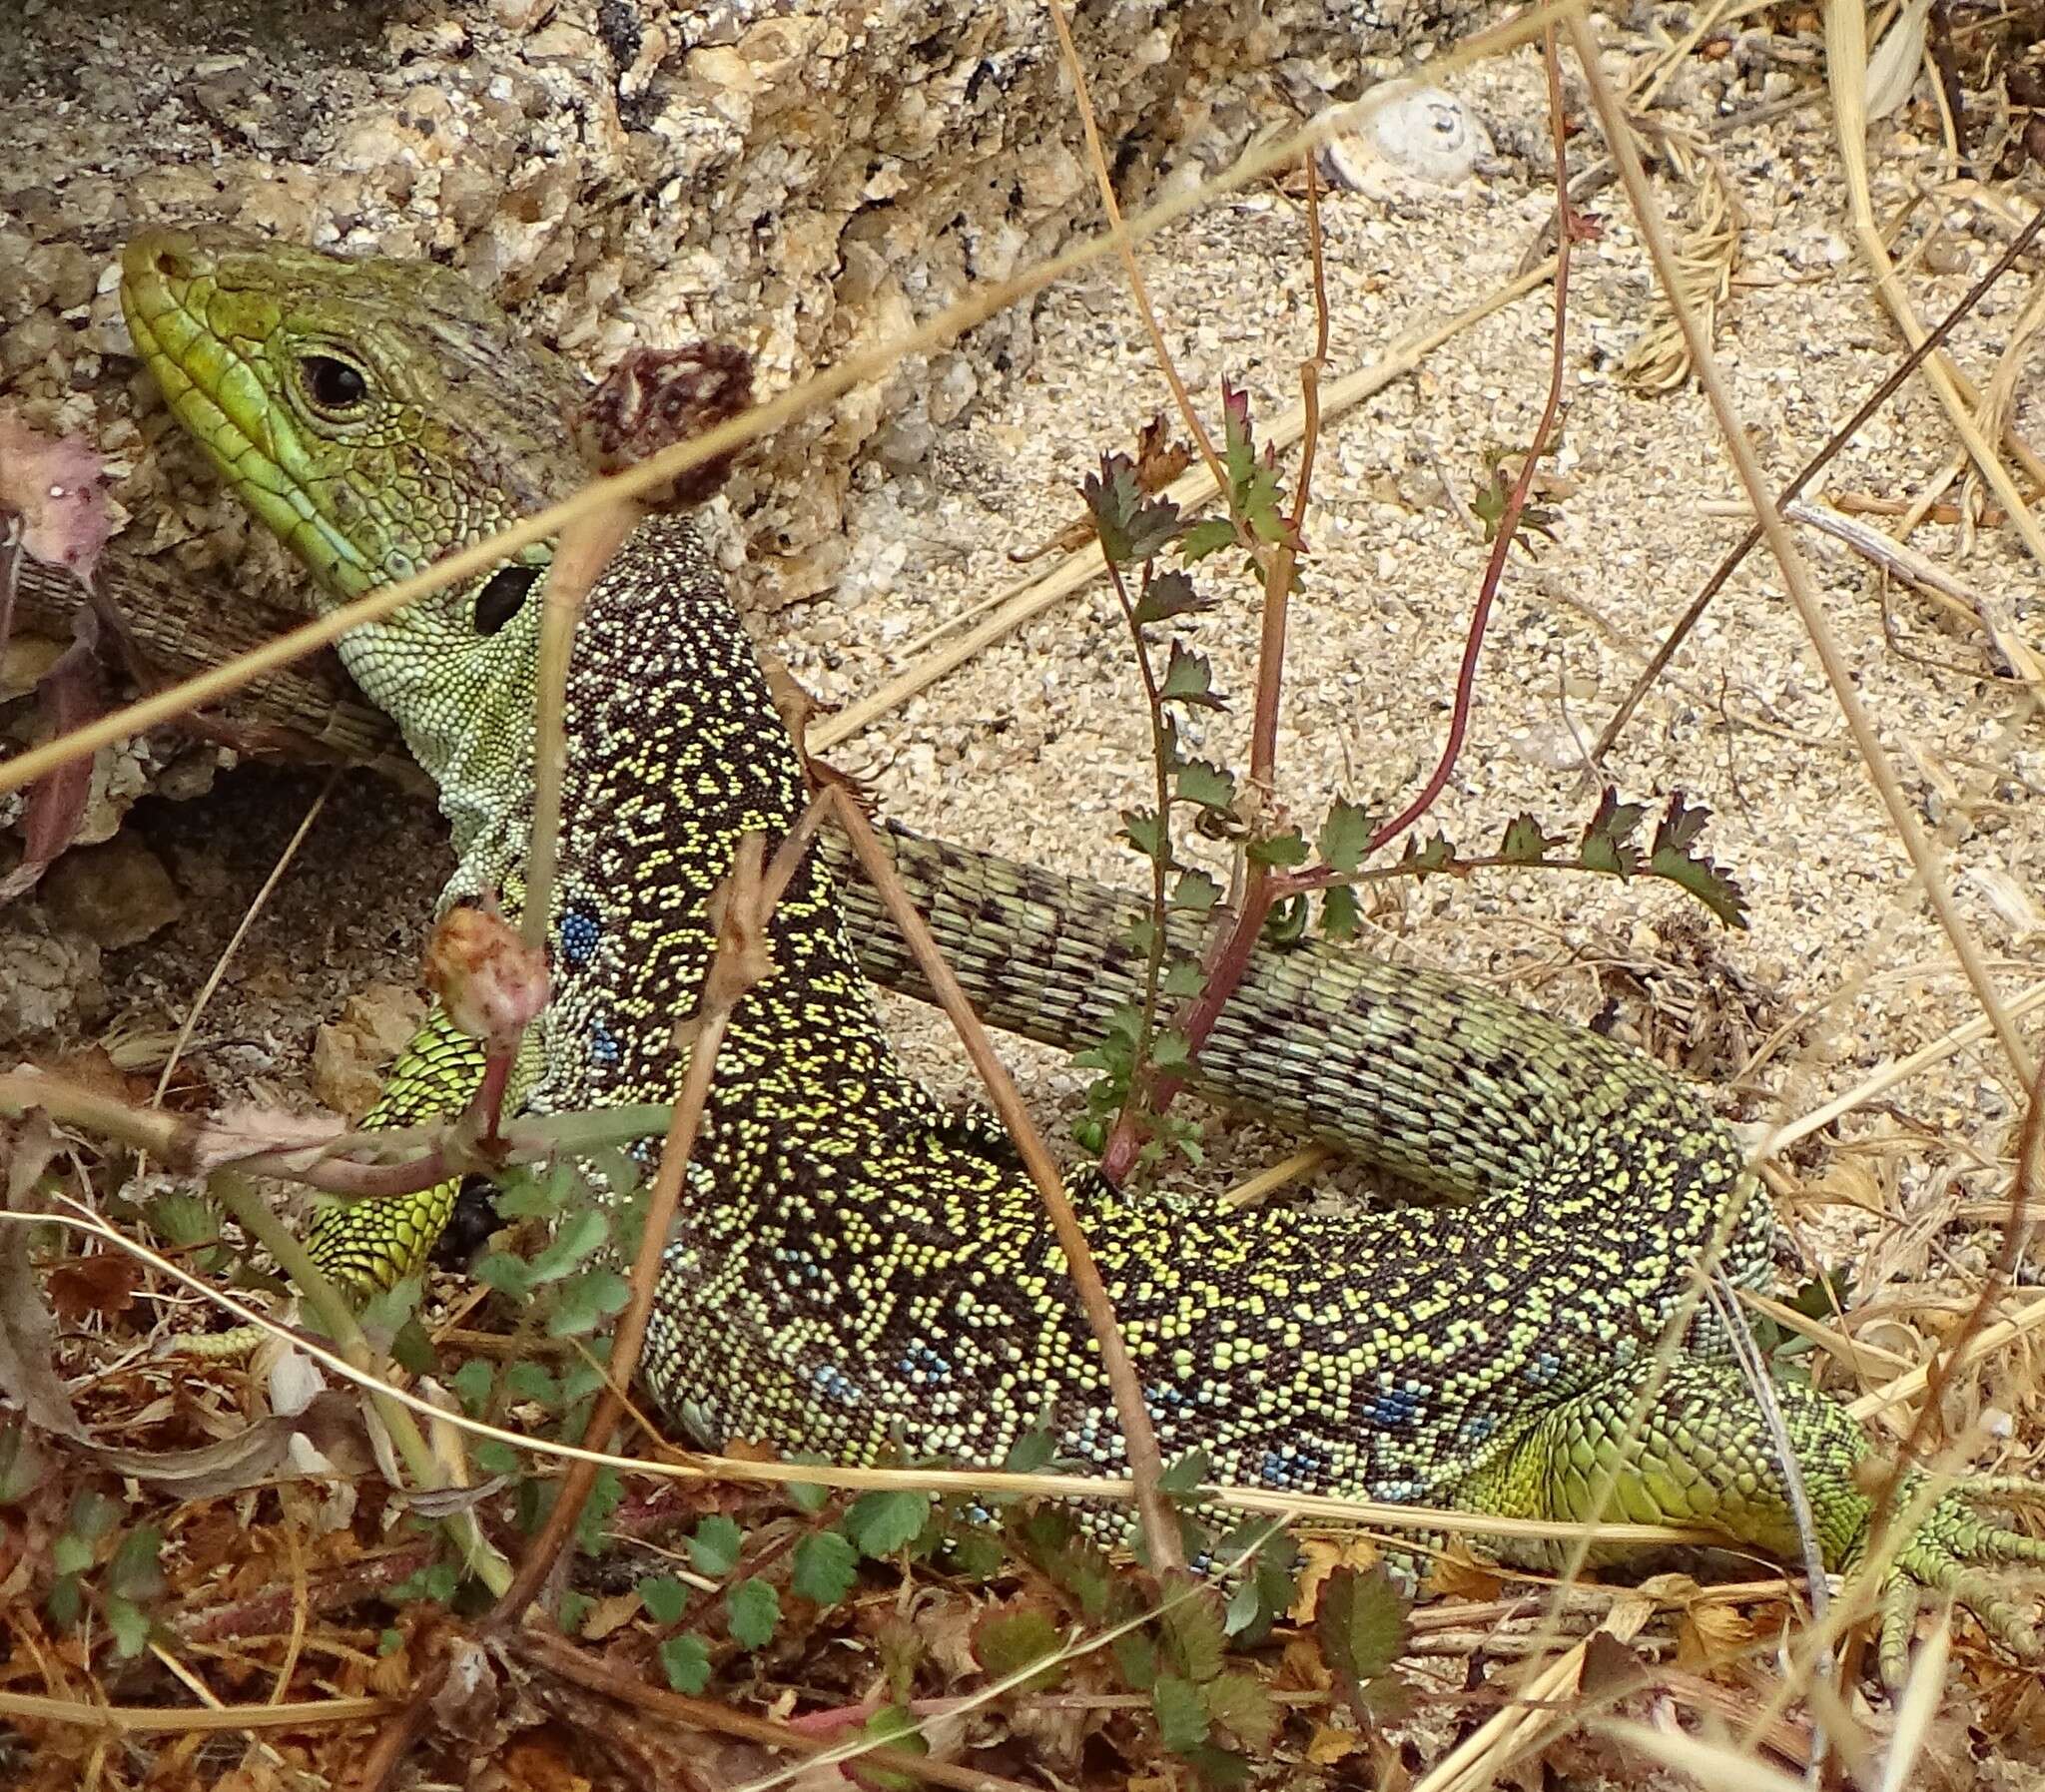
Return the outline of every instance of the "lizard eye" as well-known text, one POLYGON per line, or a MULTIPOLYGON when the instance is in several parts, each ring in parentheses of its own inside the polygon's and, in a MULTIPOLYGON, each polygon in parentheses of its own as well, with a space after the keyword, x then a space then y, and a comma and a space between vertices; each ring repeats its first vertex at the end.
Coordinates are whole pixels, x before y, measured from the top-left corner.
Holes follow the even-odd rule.
POLYGON ((474 603, 473 626, 478 634, 489 637, 500 631, 519 611, 527 594, 542 569, 531 565, 511 565, 498 568, 479 590, 474 603))
POLYGON ((306 395, 316 408, 325 413, 344 415, 358 407, 367 396, 367 383, 359 369, 345 361, 332 355, 312 354, 299 359, 299 376, 306 395))

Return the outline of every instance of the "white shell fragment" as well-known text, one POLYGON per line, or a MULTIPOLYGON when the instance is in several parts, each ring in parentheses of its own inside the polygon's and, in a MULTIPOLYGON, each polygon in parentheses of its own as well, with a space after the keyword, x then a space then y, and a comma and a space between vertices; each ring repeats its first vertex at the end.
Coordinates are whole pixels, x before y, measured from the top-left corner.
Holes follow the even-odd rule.
POLYGON ((1383 198, 1411 186, 1450 187, 1467 180, 1479 163, 1493 154, 1492 139, 1480 118, 1462 100, 1442 89, 1403 78, 1371 89, 1353 106, 1354 121, 1350 129, 1330 139, 1321 152, 1322 170, 1334 186, 1383 198))

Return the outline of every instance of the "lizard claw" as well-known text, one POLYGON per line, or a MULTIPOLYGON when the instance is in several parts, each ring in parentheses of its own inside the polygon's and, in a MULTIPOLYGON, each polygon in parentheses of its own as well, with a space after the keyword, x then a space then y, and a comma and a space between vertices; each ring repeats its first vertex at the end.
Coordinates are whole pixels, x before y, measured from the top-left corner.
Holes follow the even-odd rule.
MULTIPOLYGON (((1997 1478, 1961 1483, 1937 1498, 1898 1547, 1883 1582, 1877 1655, 1882 1680, 1893 1691, 1900 1689, 1908 1674, 1910 1634, 1927 1592, 1935 1590, 1970 1612, 1997 1643, 2019 1660, 2032 1661, 2045 1654, 2045 1644, 2026 1611, 2030 1601, 2005 1597, 1996 1578, 1983 1570, 1995 1563, 2045 1563, 2045 1538, 2030 1536, 1981 1516, 1981 1503, 2045 1502, 2045 1482, 1997 1478)), ((1912 1490, 1906 1482, 1901 1496, 1907 1501, 1912 1490)))

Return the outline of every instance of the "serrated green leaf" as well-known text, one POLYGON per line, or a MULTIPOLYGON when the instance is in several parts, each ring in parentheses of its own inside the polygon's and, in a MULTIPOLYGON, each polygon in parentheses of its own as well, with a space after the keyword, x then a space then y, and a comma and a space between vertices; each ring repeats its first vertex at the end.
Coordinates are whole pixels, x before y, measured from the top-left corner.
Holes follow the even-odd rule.
POLYGON ((1169 843, 1156 814, 1147 810, 1132 810, 1122 812, 1123 831, 1138 853, 1154 862, 1169 862, 1169 843))
POLYGON ((1321 857, 1334 871, 1346 874, 1357 870, 1369 849, 1374 830, 1374 823, 1367 808, 1339 798, 1331 807, 1320 831, 1318 846, 1321 857))
POLYGON ((1133 608, 1137 624, 1151 624, 1179 615, 1200 613, 1214 608, 1214 601, 1201 595, 1188 574, 1179 570, 1153 572, 1133 608))
POLYGON ((196 1192, 174 1190, 155 1196, 146 1209, 151 1228, 167 1247, 189 1250, 218 1242, 220 1238, 220 1212, 211 1201, 196 1192))
POLYGON ((154 1523, 134 1526, 124 1534, 106 1569, 105 1584, 112 1591, 136 1600, 152 1598, 164 1591, 165 1581, 158 1562, 163 1540, 161 1531, 154 1523))
MULTIPOLYGON (((1058 1631, 1050 1616, 1038 1606, 1024 1604, 991 1608, 974 1625, 971 1642, 975 1658, 991 1677, 999 1681, 1057 1654, 1062 1645, 1058 1631)), ((1021 1682, 1022 1690, 1040 1690, 1056 1682, 1059 1670, 1053 1666, 1021 1682)))
POLYGON ((1673 793, 1668 808, 1653 837, 1648 872, 1680 886, 1699 899, 1729 927, 1742 930, 1748 925, 1744 894, 1736 882, 1705 856, 1690 851, 1710 815, 1703 806, 1690 806, 1681 791, 1673 793))
POLYGON ((906 1490, 877 1490, 860 1495, 848 1510, 845 1527, 850 1540, 864 1555, 882 1560, 903 1550, 920 1535, 931 1513, 931 1499, 924 1493, 906 1490))
POLYGON ((1123 1680, 1132 1691, 1148 1693, 1155 1685, 1160 1668, 1159 1654, 1156 1642, 1147 1626, 1121 1632, 1108 1645, 1123 1680))
POLYGON ((1235 800, 1236 786, 1233 776, 1221 768, 1203 760, 1191 760, 1182 765, 1176 774, 1173 790, 1175 800, 1194 805, 1204 810, 1227 812, 1235 800))
POLYGON ((561 1402, 561 1388, 558 1380, 544 1365, 529 1361, 519 1361, 508 1366, 504 1373, 504 1390, 507 1398, 552 1409, 561 1402))
POLYGON ((109 1594, 102 1601, 105 1618, 114 1637, 118 1654, 124 1659, 131 1659, 147 1648, 152 1628, 151 1621, 135 1603, 120 1594, 109 1594))
POLYGON ((1181 1456, 1164 1468, 1158 1483, 1159 1491, 1171 1497, 1181 1497, 1196 1494, 1210 1477, 1210 1460, 1205 1450, 1195 1449, 1181 1456))
POLYGON ((678 1578, 669 1574, 643 1576, 637 1583, 636 1590, 640 1603, 647 1616, 656 1624, 667 1625, 677 1622, 687 1607, 688 1589, 678 1578))
POLYGON ((1169 1071, 1181 1070, 1190 1063, 1190 1053, 1184 1035, 1172 1030, 1165 1030, 1157 1033, 1152 1039, 1149 1054, 1151 1063, 1158 1068, 1169 1071))
POLYGON ((1182 872, 1173 883, 1169 898, 1171 908, 1194 914, 1204 914, 1210 911, 1219 900, 1223 893, 1220 885, 1205 872, 1194 869, 1182 872))
POLYGON ((951 1574, 972 1581, 988 1581, 1006 1569, 1007 1563, 999 1538, 984 1527, 974 1526, 950 1538, 944 1564, 951 1574))
POLYGON ((1353 938, 1361 928, 1361 904, 1356 890, 1349 886, 1332 886, 1324 893, 1322 907, 1322 931, 1329 940, 1341 941, 1353 938))
POLYGON ((1455 862, 1456 849, 1444 834, 1437 832, 1431 839, 1424 842, 1416 835, 1409 834, 1400 864, 1416 873, 1423 874, 1445 870, 1455 862))
POLYGON ((529 1264, 532 1284, 543 1285, 561 1280, 605 1243, 608 1228, 606 1215, 601 1209, 587 1208, 561 1219, 551 1241, 529 1264))
POLYGON ((472 1274, 476 1280, 516 1301, 524 1301, 530 1294, 533 1284, 529 1266, 522 1258, 507 1252, 490 1252, 475 1264, 472 1274))
POLYGON ((668 1683, 674 1691, 690 1696, 700 1695, 708 1683, 711 1669, 711 1659, 707 1641, 694 1631, 664 1639, 659 1646, 658 1656, 668 1683))
POLYGON ((1039 1427, 1024 1433, 1014 1442, 1006 1454, 1003 1465, 1004 1473, 1018 1475, 1037 1474, 1045 1470, 1051 1462, 1054 1450, 1054 1439, 1047 1429, 1039 1427))
POLYGON ((1118 565, 1149 558, 1171 542, 1179 530, 1178 506, 1169 499, 1144 497, 1134 465, 1124 454, 1103 455, 1099 474, 1087 476, 1080 488, 1105 558, 1118 565))
POLYGON ((508 1478, 518 1476, 525 1466, 525 1457, 515 1447, 494 1439, 482 1439, 475 1442, 474 1451, 477 1467, 485 1477, 503 1476, 508 1478))
POLYGON ((1638 867, 1640 854, 1630 841, 1646 813, 1641 805, 1619 803, 1615 787, 1607 786, 1602 794, 1600 802, 1582 837, 1580 860, 1588 869, 1624 878, 1630 878, 1638 867))
POLYGON ((629 1297, 629 1286, 623 1277, 608 1269, 583 1272, 558 1284, 558 1298, 545 1328, 552 1337, 580 1336, 592 1332, 623 1309, 629 1297))
POLYGON ((1179 551, 1184 562, 1194 563, 1235 542, 1236 533, 1233 521, 1227 518, 1211 518, 1193 524, 1180 538, 1179 551))
POLYGON ((1279 1710, 1266 1685, 1249 1673, 1234 1671, 1220 1674, 1204 1683, 1200 1690, 1210 1718, 1255 1754, 1269 1750, 1279 1724, 1279 1710))
POLYGON ((494 1386, 495 1377, 492 1365, 483 1359, 471 1359, 459 1366, 447 1382, 449 1387, 470 1417, 478 1416, 487 1404, 494 1386))
POLYGON ((424 1376, 437 1374, 437 1357, 431 1340, 417 1317, 413 1314, 400 1324, 390 1339, 389 1353, 394 1361, 412 1375, 424 1376))
POLYGON ((498 1181, 494 1202, 499 1218, 506 1222, 523 1219, 551 1219, 565 1210, 576 1181, 572 1166, 564 1160, 548 1164, 543 1170, 523 1168, 510 1171, 498 1181))
POLYGON ((858 1555, 850 1541, 835 1529, 806 1534, 795 1548, 791 1585, 796 1594, 826 1607, 835 1605, 847 1595, 856 1579, 858 1555))
MULTIPOLYGON (((912 1713, 902 1704, 889 1704, 877 1709, 862 1727, 862 1738, 870 1743, 920 1756, 929 1754, 929 1744, 912 1713)), ((859 1779, 869 1782, 880 1792, 921 1792, 922 1781, 908 1773, 876 1766, 869 1760, 861 1765, 859 1779)))
POLYGON ((710 1514, 700 1521, 687 1543, 692 1563, 699 1572, 711 1578, 722 1578, 736 1567, 743 1548, 743 1536, 739 1525, 728 1514, 710 1514))
POLYGON ((1249 841, 1245 850, 1253 862, 1270 868, 1287 869, 1304 864, 1310 855, 1307 843, 1297 830, 1287 830, 1278 834, 1249 841))
POLYGON ((1208 1714, 1199 1689, 1189 1681, 1170 1673, 1161 1673, 1150 1688, 1153 1711, 1158 1723, 1161 1744, 1168 1750, 1183 1755, 1206 1741, 1210 1730, 1208 1714))
POLYGON ((1382 1566, 1363 1572, 1346 1566, 1335 1569, 1321 1585, 1314 1621, 1315 1633, 1329 1667, 1351 1694, 1387 1670, 1403 1651, 1408 1637, 1408 1609, 1382 1566))
POLYGON ((607 1467, 597 1471, 577 1519, 576 1534, 578 1547, 589 1553, 596 1553, 602 1545, 606 1526, 623 1499, 624 1485, 617 1471, 607 1467))
POLYGON ((781 1616, 779 1597, 772 1585, 756 1575, 743 1581, 731 1591, 726 1600, 727 1622, 733 1639, 748 1649, 761 1649, 771 1640, 781 1616))
POLYGON ((51 1563, 53 1572, 60 1576, 82 1572, 90 1567, 95 1559, 96 1549, 93 1540, 69 1530, 59 1535, 52 1546, 51 1563))
POLYGON ((1202 1586, 1166 1609, 1161 1621, 1177 1672, 1197 1684, 1211 1679, 1220 1670, 1224 1647, 1222 1608, 1217 1590, 1202 1586))
POLYGON ((1180 959, 1165 966, 1159 980, 1160 993, 1168 998, 1181 999, 1196 996, 1205 984, 1204 972, 1196 961, 1189 959, 1180 959))
POLYGON ((1544 863, 1551 852, 1562 844, 1562 837, 1549 835, 1537 817, 1524 811, 1507 825, 1501 841, 1499 856, 1510 864, 1532 866, 1544 863))
POLYGON ((1252 1763, 1242 1755, 1207 1744, 1186 1751, 1184 1758, 1194 1770, 1203 1786, 1230 1792, 1249 1783, 1252 1763))
POLYGON ((1182 642, 1174 640, 1171 644, 1165 673, 1159 683, 1158 695, 1161 701, 1217 710, 1225 708, 1223 701, 1211 688, 1211 666, 1205 657, 1189 650, 1182 642))

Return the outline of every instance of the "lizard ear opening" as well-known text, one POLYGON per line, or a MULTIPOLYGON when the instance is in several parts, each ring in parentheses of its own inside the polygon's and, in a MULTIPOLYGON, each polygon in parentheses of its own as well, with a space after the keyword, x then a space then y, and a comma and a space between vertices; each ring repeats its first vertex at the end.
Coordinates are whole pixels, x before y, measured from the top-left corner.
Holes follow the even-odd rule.
POLYGON ((533 565, 507 565, 496 570, 478 591, 473 609, 473 625, 478 635, 491 636, 497 633, 517 615, 530 589, 543 569, 533 565))

